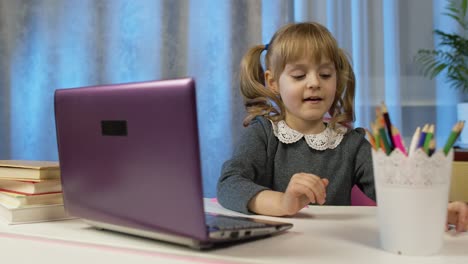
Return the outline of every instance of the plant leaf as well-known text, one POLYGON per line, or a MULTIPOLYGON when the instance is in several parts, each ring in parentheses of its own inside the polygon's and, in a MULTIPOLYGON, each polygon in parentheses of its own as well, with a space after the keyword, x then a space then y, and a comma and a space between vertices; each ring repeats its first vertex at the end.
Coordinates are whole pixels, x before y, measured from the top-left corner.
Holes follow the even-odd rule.
POLYGON ((421 67, 420 68, 423 75, 432 79, 443 72, 447 77, 447 82, 451 87, 468 93, 468 20, 467 16, 468 6, 468 0, 449 0, 444 12, 442 14, 454 20, 463 28, 464 32, 460 34, 458 33, 449 33, 438 29, 432 30, 437 42, 437 48, 433 50, 427 49, 419 49, 414 59, 421 67))

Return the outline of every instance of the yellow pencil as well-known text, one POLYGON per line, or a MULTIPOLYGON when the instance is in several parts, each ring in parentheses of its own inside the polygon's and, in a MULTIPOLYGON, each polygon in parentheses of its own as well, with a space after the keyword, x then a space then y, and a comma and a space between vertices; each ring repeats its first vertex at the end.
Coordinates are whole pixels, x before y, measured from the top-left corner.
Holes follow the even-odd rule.
POLYGON ((436 143, 436 142, 435 138, 432 138, 429 144, 428 153, 429 156, 432 156, 435 151, 436 143))

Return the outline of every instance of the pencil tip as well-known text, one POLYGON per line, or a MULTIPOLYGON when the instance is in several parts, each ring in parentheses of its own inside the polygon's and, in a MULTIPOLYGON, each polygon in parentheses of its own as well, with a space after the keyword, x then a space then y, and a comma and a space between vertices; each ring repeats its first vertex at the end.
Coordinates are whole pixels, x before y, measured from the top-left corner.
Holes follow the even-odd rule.
POLYGON ((385 103, 382 101, 381 106, 382 111, 383 113, 387 113, 388 111, 385 103))
POLYGON ((463 130, 465 121, 460 121, 456 124, 456 128, 455 131, 457 132, 461 132, 463 130))

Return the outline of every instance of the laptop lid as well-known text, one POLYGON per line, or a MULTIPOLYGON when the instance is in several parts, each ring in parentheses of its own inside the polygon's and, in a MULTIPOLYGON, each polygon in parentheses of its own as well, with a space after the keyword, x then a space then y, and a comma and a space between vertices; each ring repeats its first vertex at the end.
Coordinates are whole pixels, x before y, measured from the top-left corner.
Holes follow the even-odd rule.
POLYGON ((65 207, 68 213, 86 220, 96 227, 138 235, 190 246, 194 248, 208 248, 214 244, 253 238, 281 232, 292 227, 290 223, 281 223, 224 216, 206 216, 204 210, 196 106, 195 84, 192 78, 132 83, 118 84, 55 90, 55 113, 58 147, 65 207), (206 224, 210 224, 209 231, 206 224))
POLYGON ((198 139, 195 90, 194 80, 190 78, 181 79, 119 84, 55 90, 55 116, 65 207, 71 215, 94 221, 141 230, 154 230, 199 240, 207 240, 204 211, 198 139))

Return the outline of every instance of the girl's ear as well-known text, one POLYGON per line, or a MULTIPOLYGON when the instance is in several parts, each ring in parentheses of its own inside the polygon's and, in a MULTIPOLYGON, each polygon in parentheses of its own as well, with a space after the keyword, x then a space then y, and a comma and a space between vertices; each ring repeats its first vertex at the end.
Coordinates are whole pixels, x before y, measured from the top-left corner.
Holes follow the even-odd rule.
POLYGON ((266 83, 268 89, 269 89, 274 93, 278 95, 279 94, 279 90, 277 81, 275 80, 271 71, 270 70, 266 70, 264 75, 265 79, 265 83, 266 83))

